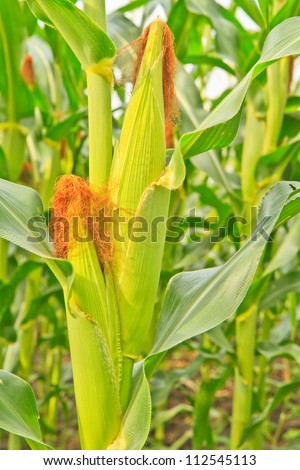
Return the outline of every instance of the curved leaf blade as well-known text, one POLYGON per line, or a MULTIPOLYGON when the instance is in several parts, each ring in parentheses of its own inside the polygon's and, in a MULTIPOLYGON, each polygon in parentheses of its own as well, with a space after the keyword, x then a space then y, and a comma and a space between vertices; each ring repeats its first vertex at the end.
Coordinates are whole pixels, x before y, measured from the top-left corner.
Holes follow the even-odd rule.
POLYGON ((55 26, 66 41, 85 69, 97 64, 104 59, 112 59, 115 55, 116 50, 114 44, 105 32, 87 15, 69 0, 26 0, 33 12, 39 19, 55 26))
POLYGON ((28 251, 46 259, 47 263, 58 279, 62 286, 70 288, 73 278, 73 272, 71 264, 65 260, 55 259, 53 253, 53 249, 49 238, 49 234, 44 213, 42 202, 37 192, 31 188, 23 186, 0 179, 0 236, 28 251))
POLYGON ((121 432, 115 442, 117 448, 141 449, 146 441, 150 427, 151 397, 147 378, 151 376, 166 351, 170 348, 189 338, 212 329, 232 315, 245 296, 253 278, 262 253, 267 242, 258 232, 262 225, 267 234, 271 233, 282 210, 287 203, 290 197, 294 198, 300 183, 281 182, 273 186, 265 196, 260 207, 258 219, 258 226, 251 238, 224 266, 193 272, 185 272, 174 276, 169 283, 157 328, 155 341, 152 351, 144 360, 137 364, 135 370, 133 392, 128 411, 125 415, 121 432), (139 434, 134 438, 137 428, 139 434), (147 416, 142 422, 141 416, 147 416))
POLYGON ((252 235, 237 253, 226 263, 222 266, 193 272, 185 272, 175 275, 169 283, 157 328, 155 341, 151 354, 158 353, 169 349, 189 338, 207 331, 221 323, 232 315, 244 298, 255 274, 260 258, 275 224, 284 206, 293 192, 295 187, 300 187, 300 183, 281 182, 273 186, 264 197, 258 212, 257 226, 252 235))
POLYGON ((260 310, 270 309, 275 306, 277 302, 281 301, 285 298, 287 294, 292 293, 300 293, 300 279, 299 272, 291 272, 282 276, 278 279, 273 280, 269 285, 268 290, 261 300, 259 306, 260 310))
POLYGON ((300 53, 300 17, 294 17, 286 20, 274 28, 267 37, 260 58, 257 62, 243 79, 204 120, 200 126, 193 132, 185 134, 180 138, 180 146, 182 153, 185 158, 189 158, 212 148, 220 148, 229 145, 235 137, 239 126, 241 115, 241 109, 247 92, 251 82, 258 75, 272 62, 284 57, 291 55, 295 55, 300 53))
POLYGON ((32 448, 42 450, 52 449, 41 441, 41 433, 38 418, 38 413, 34 393, 30 385, 22 379, 4 370, 0 370, 0 428, 17 435, 24 437, 32 448))

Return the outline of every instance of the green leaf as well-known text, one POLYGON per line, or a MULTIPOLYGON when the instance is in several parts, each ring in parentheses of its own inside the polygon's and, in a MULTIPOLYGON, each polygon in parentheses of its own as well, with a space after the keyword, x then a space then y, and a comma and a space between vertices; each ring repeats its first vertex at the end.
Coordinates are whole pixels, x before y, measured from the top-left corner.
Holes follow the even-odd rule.
POLYGON ((33 115, 34 108, 32 96, 21 75, 20 70, 24 54, 23 46, 24 34, 20 6, 18 0, 4 0, 0 2, 0 69, 1 67, 0 82, 1 109, 4 103, 4 116, 1 115, 1 121, 5 121, 6 128, 1 134, 1 145, 6 158, 6 164, 3 169, 3 157, 1 157, 2 177, 7 169, 8 177, 12 180, 17 180, 21 172, 24 157, 25 141, 25 136, 18 125, 19 119, 27 118, 33 115))
POLYGON ((226 368, 224 372, 218 377, 209 378, 209 381, 202 380, 201 384, 196 396, 193 417, 193 449, 203 449, 204 443, 207 443, 207 449, 214 449, 214 444, 212 440, 212 434, 209 421, 209 412, 211 408, 215 394, 219 389, 223 387, 230 373, 230 368, 226 368))
POLYGON ((257 164, 255 172, 258 180, 262 180, 264 177, 269 178, 271 174, 278 172, 278 175, 282 173, 284 168, 288 165, 289 162, 297 158, 300 150, 300 143, 299 139, 294 139, 286 144, 279 147, 274 151, 262 156, 260 155, 258 156, 259 160, 257 164))
POLYGON ((35 15, 40 19, 51 25, 56 27, 66 41, 85 69, 97 64, 104 59, 112 59, 115 54, 115 47, 112 41, 102 29, 90 18, 81 10, 77 7, 69 0, 27 0, 30 7, 35 15))
POLYGON ((141 449, 148 435, 147 422, 150 426, 150 417, 151 401, 149 387, 147 380, 151 375, 159 363, 164 352, 189 338, 210 330, 229 318, 235 311, 245 296, 255 274, 258 264, 267 241, 263 236, 258 234, 259 229, 263 228, 268 236, 271 232, 283 208, 296 187, 300 188, 300 183, 281 182, 275 185, 268 191, 261 204, 258 215, 258 225, 252 236, 232 258, 222 266, 193 272, 185 272, 175 275, 168 284, 164 302, 156 330, 156 338, 151 352, 147 358, 136 365, 136 373, 134 379, 134 392, 128 410, 124 418, 122 429, 115 443, 117 449, 122 444, 124 448, 141 449), (127 443, 136 447, 126 447, 127 443), (142 420, 141 415, 147 418, 142 420))
POLYGON ((275 230, 296 215, 300 213, 300 205, 299 190, 294 192, 294 194, 284 208, 274 228, 274 230, 275 230))
MULTIPOLYGON (((271 28, 275 27, 275 26, 283 21, 288 18, 299 14, 300 9, 299 0, 287 0, 281 7, 278 11, 277 13, 272 19, 270 23, 271 28)), ((267 3, 267 0, 260 0, 261 3, 267 3)))
POLYGON ((81 109, 83 110, 78 110, 71 115, 64 119, 54 126, 49 129, 47 133, 47 138, 51 139, 55 141, 60 141, 68 135, 76 125, 78 125, 79 121, 83 120, 87 120, 87 109, 81 109))
POLYGON ((33 449, 46 450, 52 449, 41 441, 41 433, 38 418, 38 413, 34 393, 32 389, 28 383, 22 379, 6 371, 0 370, 0 428, 17 435, 24 437, 33 449))
POLYGON ((196 131, 183 135, 180 140, 180 145, 183 156, 186 158, 196 155, 210 149, 224 147, 230 144, 235 137, 239 126, 241 115, 242 106, 251 81, 265 69, 269 63, 286 56, 300 54, 300 17, 294 17, 288 19, 274 28, 267 37, 260 58, 244 78, 222 101, 205 119, 196 131))
POLYGON ((0 236, 7 239, 16 244, 40 256, 52 257, 52 250, 50 242, 47 238, 47 226, 42 203, 36 191, 30 188, 12 183, 4 180, 0 180, 0 185, 1 189, 0 196, 0 236))
POLYGON ((269 417, 272 412, 282 403, 289 394, 300 387, 300 380, 298 380, 282 386, 276 391, 276 392, 273 398, 269 402, 261 414, 253 418, 251 425, 246 429, 245 434, 243 438, 243 441, 265 420, 269 417))
POLYGON ((199 92, 196 86, 192 75, 187 72, 182 64, 178 60, 176 68, 176 94, 182 121, 182 131, 187 132, 197 127, 205 115, 206 114, 203 108, 199 92))
POLYGON ((131 42, 137 38, 141 33, 141 29, 139 28, 131 21, 119 12, 115 12, 107 16, 107 30, 111 38, 114 42, 117 48, 121 48, 127 46, 131 42))
POLYGON ((5 156, 5 155, 2 148, 0 146, 0 178, 7 179, 8 177, 8 173, 7 162, 5 156))
POLYGON ((18 0, 1 0, 0 5, 0 60, 1 68, 0 89, 3 93, 7 101, 8 113, 8 120, 18 120, 33 114, 33 101, 29 91, 22 78, 20 72, 20 65, 22 62, 23 50, 22 45, 24 38, 21 12, 18 0))
MULTIPOLYGON (((264 21, 264 25, 267 26, 268 24, 269 17, 268 6, 268 0, 258 0, 258 1, 260 8, 261 13, 264 21)), ((283 19, 285 19, 284 17, 283 19)))
POLYGON ((254 1, 256 0, 235 0, 235 3, 243 9, 252 20, 260 26, 263 27, 265 26, 264 17, 263 19, 262 13, 258 7, 256 2, 254 1))
POLYGON ((186 64, 209 65, 212 67, 217 67, 224 70, 230 74, 234 76, 235 76, 235 72, 233 68, 226 62, 219 57, 215 55, 211 55, 208 54, 204 55, 187 55, 182 58, 182 62, 186 64))
MULTIPOLYGON (((1 314, 0 323, 0 345, 2 342, 2 346, 7 346, 12 343, 15 343, 17 340, 17 332, 15 328, 15 319, 10 309, 7 309, 4 315, 1 314)), ((1 294, 2 296, 2 291, 1 294)))
MULTIPOLYGON (((49 318, 49 313, 47 309, 49 305, 48 301, 50 297, 54 296, 63 307, 64 301, 62 293, 61 286, 57 283, 47 289, 41 294, 37 297, 33 299, 29 306, 28 311, 22 321, 22 325, 24 325, 28 322, 30 322, 39 316, 43 316, 48 317, 48 320, 51 324, 51 318, 49 318)), ((59 328, 57 318, 55 314, 54 319, 56 328, 59 328)))
POLYGON ((236 54, 238 43, 238 37, 236 28, 233 23, 224 18, 217 2, 209 0, 203 0, 200 2, 196 0, 185 0, 187 10, 191 13, 209 18, 216 32, 216 37, 217 47, 219 51, 230 59, 234 61, 236 60, 236 54))
POLYGON ((297 219, 284 238, 281 244, 265 270, 264 275, 266 275, 278 269, 282 268, 296 259, 297 259, 297 254, 300 248, 300 218, 297 219))
POLYGON ((58 260, 53 257, 53 250, 50 240, 42 203, 40 198, 37 192, 31 188, 19 185, 0 179, 0 237, 4 238, 17 245, 33 253, 46 259, 47 263, 54 273, 63 287, 67 287, 71 285, 73 277, 72 267, 70 263, 64 260, 58 260))
POLYGON ((28 275, 31 272, 39 267, 43 266, 44 264, 29 260, 24 263, 20 266, 18 266, 9 279, 8 282, 0 286, 0 295, 1 299, 0 314, 0 322, 2 317, 9 308, 13 302, 15 291, 17 287, 28 275))
POLYGON ((123 419, 121 430, 119 434, 112 445, 108 447, 108 450, 133 449, 141 449, 148 435, 151 422, 151 402, 149 385, 144 372, 144 360, 135 365, 134 369, 131 399, 123 419))
POLYGON ((221 348, 222 348, 227 352, 233 354, 234 352, 234 348, 232 344, 228 338, 226 336, 220 324, 218 326, 210 330, 208 334, 210 338, 215 344, 221 348))
POLYGON ((203 171, 221 186, 225 188, 228 194, 235 198, 237 197, 233 189, 240 188, 240 183, 238 178, 232 178, 237 175, 227 173, 223 168, 218 158, 217 154, 213 151, 210 151, 192 158, 192 163, 201 171, 203 171))
POLYGON ((187 413, 191 414, 193 410, 193 406, 183 403, 179 403, 181 404, 176 405, 172 408, 161 411, 156 414, 151 423, 151 429, 155 429, 157 427, 161 424, 167 423, 176 416, 180 413, 187 413))
POLYGON ((288 293, 293 292, 300 292, 300 283, 299 272, 293 272, 283 275, 278 279, 271 281, 268 287, 268 291, 266 293, 262 298, 259 306, 260 310, 263 310, 274 307, 277 303, 279 301, 285 298, 288 293))
POLYGON ((128 4, 123 7, 119 8, 118 11, 124 13, 133 10, 142 6, 143 6, 149 2, 149 0, 133 0, 129 2, 128 3, 128 4))
MULTIPOLYGON (((243 300, 254 276, 262 253, 267 242, 268 236, 271 232, 282 210, 293 190, 290 183, 282 182, 273 186, 268 192, 264 198, 259 209, 256 228, 251 236, 237 253, 222 266, 193 272, 185 272, 175 275, 169 283, 166 292, 165 299, 157 326, 155 342, 152 350, 152 354, 167 350, 189 338, 207 331, 221 323, 231 316, 243 300), (258 229, 263 229, 264 236, 260 233, 258 229)), ((295 183, 295 187, 300 187, 300 183, 295 183)))
POLYGON ((268 359, 269 361, 277 357, 286 357, 293 358, 300 365, 300 346, 296 344, 292 343, 288 343, 283 345, 278 345, 273 343, 266 342, 262 343, 257 343, 257 351, 268 359))

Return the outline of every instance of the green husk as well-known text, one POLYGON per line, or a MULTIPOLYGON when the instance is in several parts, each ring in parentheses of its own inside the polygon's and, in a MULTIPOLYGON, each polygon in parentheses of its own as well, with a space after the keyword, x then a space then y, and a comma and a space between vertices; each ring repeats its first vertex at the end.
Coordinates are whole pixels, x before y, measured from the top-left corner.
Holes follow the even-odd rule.
POLYGON ((159 280, 163 252, 169 201, 169 190, 155 185, 165 168, 166 162, 164 102, 163 89, 163 47, 165 24, 159 19, 151 24, 141 64, 132 96, 126 114, 119 145, 116 149, 110 178, 113 197, 127 223, 122 225, 125 242, 115 241, 116 256, 113 268, 119 307, 123 356, 135 358, 140 354, 151 322, 159 280), (141 234, 143 241, 133 240, 128 223, 132 216, 144 218, 145 232, 141 234), (151 224, 156 217, 161 217, 156 241, 152 240, 151 224))
POLYGON ((72 263, 75 274, 72 290, 72 297, 70 302, 71 310, 67 315, 75 390, 81 445, 83 449, 104 449, 113 442, 120 428, 121 412, 119 400, 119 383, 115 366, 118 361, 115 356, 118 352, 109 341, 109 338, 114 337, 114 332, 108 322, 108 312, 106 298, 106 289, 102 273, 93 242, 74 243, 69 251, 68 258, 72 263))

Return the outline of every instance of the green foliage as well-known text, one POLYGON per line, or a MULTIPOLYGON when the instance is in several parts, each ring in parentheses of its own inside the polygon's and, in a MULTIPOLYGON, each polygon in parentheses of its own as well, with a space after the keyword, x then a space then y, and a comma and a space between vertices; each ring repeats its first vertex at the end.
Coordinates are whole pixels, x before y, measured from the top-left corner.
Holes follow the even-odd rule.
MULTIPOLYGON (((79 439, 75 440, 76 422, 67 320, 77 327, 77 343, 81 338, 78 316, 83 315, 74 299, 84 284, 74 283, 74 271, 69 261, 55 259, 48 227, 48 209, 57 177, 70 172, 93 182, 108 180, 113 144, 116 160, 139 43, 134 41, 144 29, 154 9, 159 5, 175 38, 177 97, 181 121, 169 130, 166 173, 159 180, 158 192, 172 187, 169 216, 181 217, 182 237, 175 243, 166 243, 151 327, 141 335, 142 352, 134 366, 129 404, 123 416, 121 430, 110 448, 150 449, 209 448, 271 449, 299 448, 299 307, 300 291, 299 274, 300 152, 298 58, 300 50, 299 1, 232 0, 226 9, 214 1, 174 0, 135 0, 104 18, 90 6, 100 2, 87 2, 83 11, 74 0, 2 0, 0 6, 0 138, 0 237, 0 275, 0 387, 0 428, 23 438, 0 437, 0 448, 22 448, 25 439, 32 449, 80 447, 79 439), (32 59, 33 83, 26 82, 23 65, 32 59), (111 125, 110 102, 112 93, 112 139, 104 135, 111 125), (114 57, 114 89, 108 82, 114 57), (103 136, 107 143, 97 145, 103 136), (36 240, 42 232, 46 239, 36 240)), ((106 273, 98 288, 114 316, 118 309, 112 278, 106 273)), ((133 246, 122 268, 142 257, 143 246, 133 246)), ((139 170, 133 170, 123 189, 125 196, 133 190, 132 179, 142 171, 142 159, 139 170)), ((94 287, 91 278, 84 309, 97 310, 90 299, 94 287)), ((133 287, 146 298, 148 289, 139 287, 144 279, 139 273, 133 287)), ((90 413, 101 433, 103 428, 87 400, 85 416, 90 413)), ((90 363, 98 362, 97 336, 90 363)), ((152 253, 144 270, 149 273, 155 264, 152 253)), ((151 110, 143 114, 145 128, 149 127, 151 110)), ((145 144, 145 132, 137 133, 137 143, 145 144)), ((119 374, 119 345, 113 356, 119 374)), ((115 395, 99 399, 99 410, 106 399, 116 402, 115 395)), ((122 279, 125 295, 129 293, 129 279, 122 279)), ((88 371, 81 368, 82 377, 87 381, 88 371)), ((107 339, 111 349, 116 335, 107 339)), ((85 325, 94 336, 96 327, 85 325)), ((144 200, 147 211, 152 198, 144 200)))
POLYGON ((55 26, 64 38, 79 60, 84 68, 88 68, 100 62, 101 60, 114 57, 115 53, 115 46, 105 32, 83 12, 78 8, 69 0, 29 0, 28 2, 35 15, 50 26, 55 26))
POLYGON ((5 371, 0 371, 0 427, 8 431, 24 437, 32 448, 41 450, 46 449, 50 448, 41 442, 41 434, 38 419, 38 414, 33 391, 27 382, 5 371))

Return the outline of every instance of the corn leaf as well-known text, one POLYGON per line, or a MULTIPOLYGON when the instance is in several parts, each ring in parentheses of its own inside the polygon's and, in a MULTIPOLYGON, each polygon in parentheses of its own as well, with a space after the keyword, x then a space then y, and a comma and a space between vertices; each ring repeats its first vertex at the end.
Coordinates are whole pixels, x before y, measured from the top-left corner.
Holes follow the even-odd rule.
POLYGON ((4 370, 0 370, 0 428, 12 433, 24 437, 32 449, 41 450, 52 449, 41 441, 41 433, 38 418, 38 413, 34 393, 30 385, 22 379, 4 370))
POLYGON ((257 344, 257 349, 260 354, 266 357, 268 361, 270 361, 278 357, 286 357, 294 359, 300 365, 300 346, 296 344, 292 343, 288 343, 283 345, 279 345, 271 342, 263 342, 257 344))
POLYGON ((0 179, 0 237, 4 238, 26 250, 39 256, 46 259, 48 264, 64 288, 70 288, 73 278, 73 272, 71 264, 67 261, 53 258, 53 251, 47 226, 42 203, 40 198, 37 192, 31 188, 19 185, 0 179))
POLYGON ((257 3, 255 0, 236 0, 236 4, 242 8, 254 22, 256 22, 259 26, 264 27, 265 23, 263 15, 260 9, 258 8, 257 3))
MULTIPOLYGON (((0 296, 1 300, 0 313, 0 322, 12 303, 13 303, 14 298, 17 287, 26 279, 30 272, 32 272, 36 269, 43 266, 43 263, 28 260, 14 270, 8 281, 0 285, 0 296)), ((2 336, 2 332, 1 331, 0 336, 2 336)))
POLYGON ((285 204, 294 191, 293 186, 300 188, 299 183, 280 182, 271 188, 263 200, 259 210, 257 228, 252 235, 237 253, 223 266, 200 271, 180 273, 172 278, 167 289, 165 300, 157 327, 157 335, 152 352, 161 352, 170 348, 190 337, 204 332, 216 326, 229 317, 237 308, 246 294, 257 268, 261 255, 276 222, 285 204), (258 230, 264 230, 264 236, 258 230))
POLYGON ((135 367, 133 379, 133 385, 132 389, 131 400, 124 416, 123 422, 120 434, 117 437, 113 445, 108 448, 109 450, 118 449, 141 449, 148 435, 151 422, 151 400, 150 396, 149 385, 144 373, 144 363, 140 362, 135 367))
POLYGON ((183 135, 180 140, 180 147, 184 157, 188 158, 211 149, 224 147, 230 144, 235 137, 239 126, 241 115, 242 106, 247 92, 252 80, 264 70, 270 63, 283 57, 300 53, 300 17, 294 17, 288 19, 277 26, 270 32, 266 39, 262 52, 261 57, 244 78, 222 101, 205 119, 196 131, 183 135))
POLYGON ((268 2, 269 4, 268 0, 258 0, 258 1, 260 8, 261 13, 264 20, 265 25, 269 24, 268 23, 268 19, 269 15, 268 13, 269 7, 268 2))
POLYGON ((277 269, 283 268, 283 267, 296 260, 297 260, 297 254, 299 250, 300 244, 300 218, 298 218, 290 229, 290 230, 285 236, 280 246, 273 257, 265 270, 264 275, 269 274, 277 269))
POLYGON ((98 63, 104 59, 110 59, 114 57, 115 53, 115 47, 112 41, 102 29, 90 18, 81 10, 77 7, 69 0, 28 0, 28 3, 34 14, 40 19, 48 24, 56 27, 73 51, 84 68, 89 68, 98 63))
POLYGON ((186 272, 173 276, 168 285, 164 302, 156 330, 156 336, 154 346, 148 357, 136 365, 135 370, 132 399, 124 418, 121 432, 115 443, 117 448, 122 445, 132 449, 141 449, 147 439, 149 428, 145 425, 150 422, 150 392, 147 380, 152 374, 166 351, 192 336, 208 331, 221 323, 233 314, 245 296, 255 274, 262 253, 266 245, 268 236, 272 231, 281 212, 284 207, 295 192, 295 187, 300 188, 300 183, 281 182, 275 185, 268 191, 261 204, 258 216, 258 225, 252 236, 232 258, 222 266, 193 272, 186 272), (263 227, 267 235, 266 239, 257 231, 263 227), (144 408, 144 420, 141 420, 141 403, 144 408))
MULTIPOLYGON (((285 2, 275 15, 270 22, 270 24, 271 28, 276 27, 275 26, 283 21, 288 18, 297 15, 299 15, 300 9, 300 5, 298 0, 290 0, 287 2, 285 2)), ((259 0, 263 3, 268 3, 267 0, 259 0)), ((268 9, 267 5, 265 8, 268 9)))
POLYGON ((25 142, 25 138, 17 124, 19 120, 33 115, 34 108, 32 96, 21 75, 20 70, 20 65, 22 62, 24 34, 22 23, 21 9, 18 0, 4 0, 0 2, 0 70, 1 68, 0 81, 1 107, 3 106, 2 97, 4 98, 4 112, 7 128, 1 134, 1 144, 5 158, 4 177, 6 169, 8 178, 16 181, 19 176, 22 168, 25 142))
MULTIPOLYGON (((196 0, 185 0, 185 4, 188 11, 196 15, 200 15, 208 18, 212 24, 216 32, 216 41, 218 49, 220 53, 235 62, 236 60, 238 41, 238 37, 237 30, 234 24, 223 17, 220 7, 217 3, 210 0, 203 0, 200 2, 196 0)), ((178 18, 181 22, 181 17, 178 18)))
POLYGON ((197 88, 191 75, 187 72, 182 64, 178 60, 176 67, 176 94, 181 115, 182 124, 181 126, 182 132, 188 132, 199 126, 199 125, 204 118, 206 114, 203 108, 201 99, 197 88))
POLYGON ((273 398, 269 402, 263 411, 258 416, 254 417, 250 425, 245 431, 243 438, 243 440, 247 438, 251 433, 254 430, 283 402, 285 398, 293 392, 300 387, 300 380, 296 380, 285 385, 280 386, 276 392, 273 398))
POLYGON ((289 202, 284 208, 274 228, 274 230, 285 223, 296 215, 300 213, 300 199, 297 193, 296 197, 292 198, 289 202))
POLYGON ((259 307, 260 310, 263 310, 271 308, 275 306, 277 302, 281 301, 285 298, 288 293, 295 292, 300 292, 300 281, 299 272, 291 272, 282 276, 278 279, 272 281, 269 285, 267 293, 262 297, 259 307))
POLYGON ((107 29, 110 36, 118 48, 124 47, 126 46, 135 39, 141 34, 141 30, 136 25, 123 15, 118 12, 115 12, 107 16, 107 29))
POLYGON ((2 0, 0 3, 0 61, 1 67, 0 90, 4 95, 8 108, 8 120, 19 119, 33 115, 33 101, 29 91, 24 82, 20 73, 20 65, 22 58, 23 51, 22 47, 24 38, 22 26, 22 19, 20 6, 17 0, 2 0))
MULTIPOLYGON (((153 307, 157 293, 163 253, 166 230, 165 224, 161 224, 157 226, 157 240, 152 240, 148 234, 138 241, 130 240, 123 264, 123 268, 120 272, 117 287, 119 299, 120 310, 122 313, 122 340, 124 343, 123 352, 129 354, 138 353, 141 351, 145 341, 141 331, 148 331, 152 317, 153 307), (145 282, 145 274, 146 272, 149 282, 145 282)), ((144 220, 148 220, 153 221, 162 216, 167 218, 170 193, 166 188, 158 187, 150 188, 144 194, 137 212, 137 216, 144 220)))

